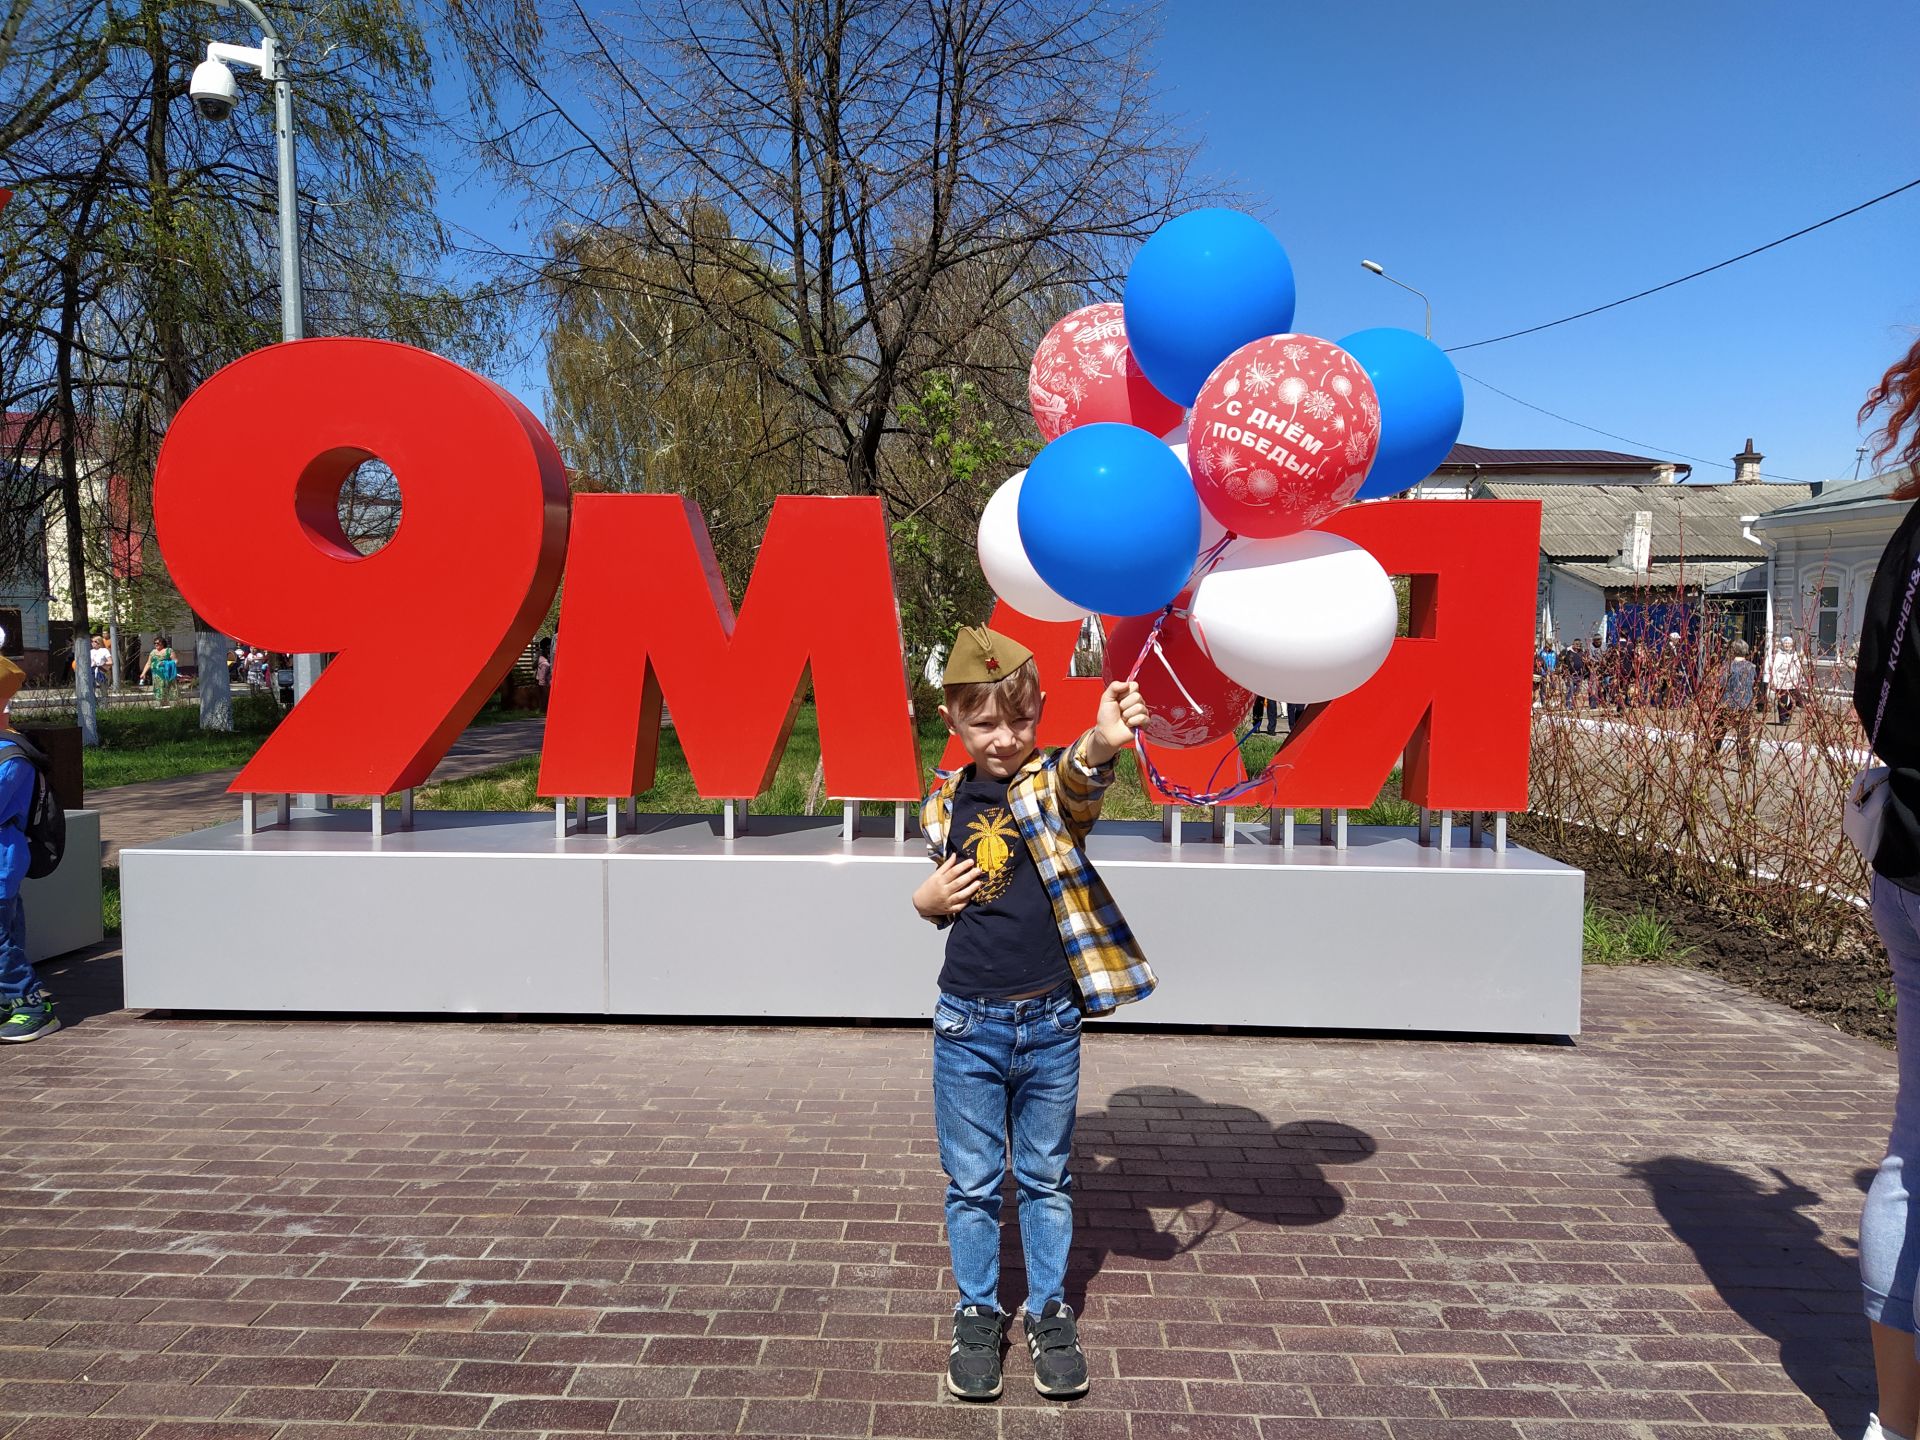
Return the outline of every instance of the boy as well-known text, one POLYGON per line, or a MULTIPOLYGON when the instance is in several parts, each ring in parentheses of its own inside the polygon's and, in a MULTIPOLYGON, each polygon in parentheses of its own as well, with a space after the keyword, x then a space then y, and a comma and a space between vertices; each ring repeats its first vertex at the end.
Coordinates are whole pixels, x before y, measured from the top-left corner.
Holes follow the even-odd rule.
POLYGON ((20 749, 12 743, 10 704, 25 677, 19 667, 0 657, 0 1043, 23 1043, 60 1028, 51 997, 42 987, 26 953, 24 909, 20 894, 29 861, 26 827, 35 784, 35 770, 20 749))
POLYGON ((947 1385, 956 1398, 987 1401, 1001 1394, 1001 1341, 1009 1317, 998 1306, 1001 1193, 1010 1127, 1028 1291, 1019 1313, 1032 1359, 1034 1387, 1048 1399, 1083 1396, 1090 1385, 1073 1312, 1063 1294, 1072 1231, 1069 1156, 1077 1102, 1082 1018, 1146 997, 1156 983, 1145 958, 1083 850, 1120 752, 1149 717, 1136 683, 1115 682, 1102 697, 1096 725, 1066 749, 1039 752, 1034 741, 1044 702, 1031 652, 985 627, 965 627, 957 635, 943 679, 946 701, 939 712, 973 762, 941 783, 923 805, 922 822, 937 869, 912 896, 917 913, 948 932, 934 1021, 934 1094, 952 1267, 958 1287, 947 1385))

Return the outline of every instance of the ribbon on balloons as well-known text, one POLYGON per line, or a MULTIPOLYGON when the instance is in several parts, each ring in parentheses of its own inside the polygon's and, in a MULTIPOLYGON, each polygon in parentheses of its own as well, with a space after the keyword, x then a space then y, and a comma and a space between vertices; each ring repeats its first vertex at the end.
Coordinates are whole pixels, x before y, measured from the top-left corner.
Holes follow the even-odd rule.
POLYGON ((1029 401, 1041 437, 1049 443, 1067 430, 1090 423, 1111 422, 1130 424, 1161 437, 1181 425, 1184 410, 1154 387, 1132 352, 1125 330, 1123 307, 1119 302, 1099 302, 1075 310, 1053 325, 1036 350, 1029 373, 1029 401))
POLYGON ((1171 610, 1158 617, 1126 617, 1113 621, 1108 633, 1103 678, 1110 683, 1120 677, 1120 657, 1135 656, 1128 676, 1138 682, 1150 712, 1149 724, 1143 728, 1146 740, 1175 749, 1204 745, 1236 730, 1251 708, 1253 693, 1220 672, 1208 659, 1190 630, 1185 608, 1192 598, 1190 590, 1177 597, 1171 610))
MULTIPOLYGON (((1192 595, 1189 589, 1152 617, 1143 634, 1136 628, 1149 620, 1145 615, 1121 620, 1108 635, 1108 657, 1102 675, 1111 683, 1118 669, 1113 655, 1128 653, 1137 634, 1139 648, 1122 679, 1141 684, 1143 696, 1163 683, 1178 693, 1191 712, 1213 711, 1215 717, 1232 706, 1222 687, 1238 688, 1208 661, 1190 629, 1190 615, 1183 603, 1192 595), (1140 681, 1151 657, 1156 658, 1160 675, 1140 681), (1170 643, 1162 643, 1170 624, 1178 626, 1170 643), (1217 699, 1212 705, 1195 693, 1196 689, 1217 699)), ((1290 767, 1275 760, 1260 772, 1219 791, 1213 788, 1226 757, 1217 763, 1205 789, 1197 792, 1165 776, 1157 767, 1148 748, 1149 739, 1175 748, 1202 743, 1238 728, 1236 720, 1202 739, 1185 741, 1154 733, 1158 712, 1148 726, 1134 730, 1133 741, 1138 762, 1156 790, 1182 805, 1200 807, 1223 805, 1261 788, 1274 771, 1290 767)), ((1194 569, 1195 584, 1218 564, 1236 537, 1227 532, 1204 550, 1194 569)), ((1251 704, 1251 692, 1242 690, 1240 714, 1251 704)), ((1252 734, 1251 727, 1236 740, 1236 747, 1252 734)))
POLYGON ((1229 531, 1257 538, 1275 538, 1313 527, 1350 500, 1361 487, 1379 444, 1380 410, 1372 382, 1360 364, 1334 343, 1305 334, 1267 336, 1238 348, 1213 371, 1198 395, 1189 418, 1192 475, 1203 504, 1229 531))

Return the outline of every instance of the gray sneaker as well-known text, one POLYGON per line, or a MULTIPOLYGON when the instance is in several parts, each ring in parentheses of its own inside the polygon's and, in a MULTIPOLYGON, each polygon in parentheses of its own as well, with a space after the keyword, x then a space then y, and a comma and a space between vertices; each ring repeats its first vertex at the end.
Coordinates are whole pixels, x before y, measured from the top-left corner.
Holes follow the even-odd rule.
POLYGON ((950 1393, 963 1400, 993 1400, 1002 1393, 1002 1343, 1007 1317, 997 1310, 988 1312, 977 1306, 968 1306, 955 1312, 947 1383, 950 1393))
POLYGON ((1054 1399, 1076 1398, 1087 1393, 1090 1382, 1085 1358, 1078 1341, 1075 1317, 1071 1308, 1058 1301, 1049 1301, 1041 1316, 1035 1317, 1022 1306, 1021 1317, 1032 1361, 1034 1386, 1042 1396, 1054 1399))

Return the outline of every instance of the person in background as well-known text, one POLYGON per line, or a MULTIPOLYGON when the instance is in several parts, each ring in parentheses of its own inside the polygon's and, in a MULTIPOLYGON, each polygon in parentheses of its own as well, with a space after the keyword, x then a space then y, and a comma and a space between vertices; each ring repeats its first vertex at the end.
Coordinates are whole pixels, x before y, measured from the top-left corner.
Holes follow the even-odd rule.
POLYGON ((1273 699, 1255 695, 1250 720, 1250 734, 1261 731, 1263 714, 1265 721, 1265 734, 1276 734, 1280 707, 1273 699))
POLYGON ((1534 676, 1535 702, 1541 705, 1550 705, 1553 697, 1553 683, 1557 666, 1557 656, 1550 639, 1543 637, 1540 647, 1535 657, 1534 676))
POLYGON ((249 691, 264 692, 268 689, 270 666, 269 656, 266 651, 254 646, 246 654, 244 664, 244 672, 249 691))
POLYGON ((551 637, 542 636, 536 643, 535 682, 537 693, 537 708, 542 714, 547 711, 553 670, 551 637))
POLYGON ((1751 649, 1743 639, 1732 643, 1719 701, 1715 740, 1716 750, 1730 729, 1734 734, 1736 756, 1742 767, 1750 761, 1755 714, 1755 688, 1757 669, 1749 657, 1751 649))
POLYGON ((1583 640, 1576 637, 1558 659, 1557 673, 1564 680, 1564 708, 1570 711, 1574 709, 1576 698, 1583 695, 1588 675, 1589 663, 1583 640))
POLYGON ((111 678, 112 653, 104 636, 96 634, 91 638, 90 655, 90 666, 96 691, 103 691, 109 686, 111 678))
MULTIPOLYGON (((1920 603, 1920 504, 1913 504, 1885 548, 1868 592, 1858 646, 1853 702, 1869 744, 1889 768, 1882 834, 1872 859, 1869 895, 1874 925, 1889 955, 1895 995, 1898 1088, 1887 1151, 1868 1190, 1858 1233, 1864 1308, 1870 1326, 1879 1404, 1865 1431, 1866 1440, 1912 1440, 1920 1423, 1920 1359, 1916 1355, 1916 1271, 1920 1271, 1920 1208, 1910 1204, 1910 1160, 1920 1165, 1920 603)), ((1879 432, 1879 460, 1893 453, 1909 473, 1890 493, 1896 501, 1920 498, 1920 341, 1869 392, 1861 420, 1885 407, 1889 415, 1879 432)))
POLYGON ((168 634, 160 633, 156 638, 140 676, 140 683, 145 683, 151 678, 156 703, 163 708, 170 705, 178 675, 178 663, 168 634))
POLYGON ((29 1042, 60 1028, 52 997, 41 984, 26 952, 24 904, 20 893, 29 865, 27 824, 35 786, 36 768, 14 741, 10 712, 11 699, 26 679, 23 670, 0 657, 0 1044, 29 1042))
POLYGON ((1793 636, 1781 636, 1769 660, 1767 680, 1769 696, 1774 706, 1779 724, 1783 726, 1790 724, 1793 712, 1800 702, 1804 676, 1802 661, 1793 636))

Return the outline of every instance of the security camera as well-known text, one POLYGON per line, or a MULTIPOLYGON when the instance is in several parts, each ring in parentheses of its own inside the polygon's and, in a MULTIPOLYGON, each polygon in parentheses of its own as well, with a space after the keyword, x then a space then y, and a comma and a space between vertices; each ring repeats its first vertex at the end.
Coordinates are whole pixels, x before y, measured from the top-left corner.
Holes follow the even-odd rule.
POLYGON ((221 61, 211 58, 199 64, 193 72, 189 87, 190 95, 199 114, 208 121, 224 121, 230 116, 236 102, 238 88, 234 75, 221 61))

